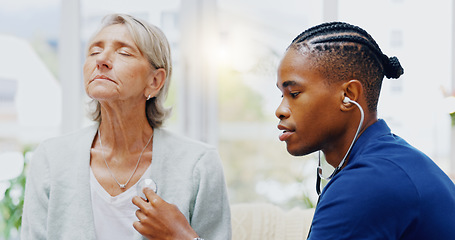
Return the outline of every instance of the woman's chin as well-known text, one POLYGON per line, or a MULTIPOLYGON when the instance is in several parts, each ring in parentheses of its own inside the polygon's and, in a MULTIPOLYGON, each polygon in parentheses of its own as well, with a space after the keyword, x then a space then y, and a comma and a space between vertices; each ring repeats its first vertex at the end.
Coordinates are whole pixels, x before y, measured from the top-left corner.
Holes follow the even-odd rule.
POLYGON ((86 91, 88 96, 93 99, 95 100, 102 101, 106 101, 113 100, 118 98, 118 94, 117 93, 112 91, 113 90, 108 90, 104 88, 100 89, 101 88, 93 88, 95 89, 90 89, 87 91, 86 91))

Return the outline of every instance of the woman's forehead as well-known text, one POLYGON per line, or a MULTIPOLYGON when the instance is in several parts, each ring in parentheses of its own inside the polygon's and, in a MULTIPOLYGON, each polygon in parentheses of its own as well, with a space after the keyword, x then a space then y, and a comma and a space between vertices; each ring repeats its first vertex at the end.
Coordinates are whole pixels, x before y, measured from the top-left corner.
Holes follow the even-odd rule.
POLYGON ((103 45, 110 43, 116 45, 120 47, 128 47, 135 50, 140 50, 128 30, 127 27, 122 24, 116 24, 114 25, 107 26, 102 29, 93 37, 89 43, 88 47, 98 46, 103 45))
POLYGON ((112 24, 114 25, 109 25, 102 28, 94 37, 94 39, 98 38, 102 38, 108 36, 116 37, 114 36, 116 36, 124 38, 131 38, 131 34, 129 32, 127 28, 124 24, 112 24))

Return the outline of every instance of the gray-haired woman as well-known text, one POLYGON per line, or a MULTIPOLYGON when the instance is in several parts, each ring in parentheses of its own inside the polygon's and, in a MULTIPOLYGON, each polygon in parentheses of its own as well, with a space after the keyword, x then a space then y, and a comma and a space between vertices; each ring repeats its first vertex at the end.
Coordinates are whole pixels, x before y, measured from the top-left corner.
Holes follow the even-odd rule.
POLYGON ((89 41, 84 69, 84 83, 86 92, 96 106, 92 115, 97 124, 68 135, 44 141, 35 151, 27 178, 25 200, 21 235, 23 239, 134 239, 141 235, 148 239, 191 239, 199 237, 209 239, 231 239, 231 233, 229 204, 221 162, 215 148, 171 133, 161 128, 169 110, 162 106, 167 94, 172 69, 170 49, 166 37, 158 28, 134 17, 122 14, 106 15, 101 27, 89 41), (149 199, 137 197, 141 190, 136 187, 143 179, 152 178, 158 187, 157 194, 146 193, 149 199))

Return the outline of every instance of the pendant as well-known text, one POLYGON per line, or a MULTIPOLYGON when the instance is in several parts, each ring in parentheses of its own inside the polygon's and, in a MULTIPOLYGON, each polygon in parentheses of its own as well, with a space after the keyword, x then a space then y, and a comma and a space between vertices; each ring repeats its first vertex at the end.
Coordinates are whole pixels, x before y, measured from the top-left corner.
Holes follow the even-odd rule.
POLYGON ((125 189, 126 188, 126 184, 119 184, 119 186, 121 189, 125 189))

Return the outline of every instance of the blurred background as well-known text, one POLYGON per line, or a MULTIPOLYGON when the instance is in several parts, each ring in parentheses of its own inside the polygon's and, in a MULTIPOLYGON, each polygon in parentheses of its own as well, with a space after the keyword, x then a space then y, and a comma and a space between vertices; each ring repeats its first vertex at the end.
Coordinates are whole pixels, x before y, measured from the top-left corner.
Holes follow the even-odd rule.
POLYGON ((146 20, 162 29, 171 43, 174 71, 167 105, 173 107, 173 115, 165 127, 173 131, 217 146, 223 161, 231 203, 264 202, 275 204, 285 209, 313 207, 316 202, 315 181, 317 154, 294 158, 288 154, 284 144, 278 141, 277 119, 274 112, 281 99, 281 94, 276 87, 276 69, 281 57, 292 39, 307 28, 325 21, 346 21, 366 29, 376 40, 385 54, 399 58, 406 72, 399 80, 384 80, 378 109, 380 118, 386 119, 393 131, 427 154, 447 173, 453 177, 455 170, 455 130, 451 116, 455 109, 455 14, 455 0, 428 1, 422 0, 220 0, 128 0, 0 0, 0 210, 2 214, 0 225, 0 239, 18 239, 26 167, 34 148, 44 139, 74 131, 92 123, 86 116, 88 99, 82 87, 82 67, 87 40, 96 29, 105 14, 117 12, 127 13, 146 20))

